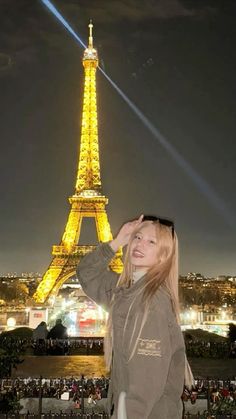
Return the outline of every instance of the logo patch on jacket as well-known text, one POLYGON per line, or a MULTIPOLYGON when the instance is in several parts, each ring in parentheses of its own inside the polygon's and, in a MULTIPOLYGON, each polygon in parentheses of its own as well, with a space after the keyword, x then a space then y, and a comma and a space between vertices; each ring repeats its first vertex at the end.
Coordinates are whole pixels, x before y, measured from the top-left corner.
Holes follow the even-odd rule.
POLYGON ((156 340, 142 339, 140 338, 138 342, 137 351, 137 353, 138 355, 153 356, 161 357, 161 341, 156 340))

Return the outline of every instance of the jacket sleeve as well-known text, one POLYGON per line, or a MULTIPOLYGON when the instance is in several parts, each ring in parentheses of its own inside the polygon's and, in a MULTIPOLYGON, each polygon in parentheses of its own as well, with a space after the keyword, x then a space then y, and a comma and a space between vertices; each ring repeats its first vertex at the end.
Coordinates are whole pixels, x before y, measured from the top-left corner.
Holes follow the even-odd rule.
POLYGON ((147 419, 150 415, 155 405, 163 395, 167 380, 171 359, 171 342, 167 319, 164 311, 159 310, 151 310, 148 315, 147 320, 137 341, 137 345, 133 356, 127 364, 128 372, 128 385, 126 397, 126 410, 128 419, 147 419))
POLYGON ((84 257, 79 264, 77 270, 77 274, 81 285, 83 289, 87 296, 94 300, 98 304, 104 306, 105 309, 109 309, 111 299, 118 280, 118 274, 110 270, 108 266, 115 253, 110 246, 109 243, 102 243, 93 251, 85 256, 84 257))

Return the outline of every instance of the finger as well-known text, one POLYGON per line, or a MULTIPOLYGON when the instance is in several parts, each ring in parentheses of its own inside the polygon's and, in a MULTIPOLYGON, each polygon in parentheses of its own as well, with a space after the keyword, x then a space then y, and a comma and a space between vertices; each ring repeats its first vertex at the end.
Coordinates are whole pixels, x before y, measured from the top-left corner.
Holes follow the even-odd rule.
POLYGON ((140 217, 136 220, 134 222, 135 226, 136 226, 142 223, 143 215, 144 214, 140 215, 140 217))

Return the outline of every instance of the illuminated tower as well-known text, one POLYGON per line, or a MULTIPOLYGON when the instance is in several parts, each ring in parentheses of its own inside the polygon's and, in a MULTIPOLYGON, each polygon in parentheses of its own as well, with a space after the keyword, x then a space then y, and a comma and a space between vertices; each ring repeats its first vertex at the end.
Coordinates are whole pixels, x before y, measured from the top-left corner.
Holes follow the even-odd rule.
MULTIPOLYGON (((104 242, 112 239, 112 235, 105 207, 109 201, 101 192, 101 181, 99 156, 98 133, 97 108, 96 95, 96 70, 98 66, 98 60, 97 51, 93 48, 92 23, 89 23, 89 46, 84 50, 83 63, 85 73, 83 107, 79 163, 74 196, 69 197, 69 202, 71 207, 68 219, 60 245, 53 246, 52 251, 53 258, 49 267, 45 273, 34 295, 34 299, 36 303, 44 303, 51 297, 56 295, 61 286, 65 281, 76 273, 76 268, 82 256, 95 247, 93 246, 80 246, 79 241, 82 221, 83 217, 91 217, 95 218, 97 234, 99 242, 104 242)), ((117 254, 111 263, 111 269, 117 272, 122 272, 121 252, 117 254)))

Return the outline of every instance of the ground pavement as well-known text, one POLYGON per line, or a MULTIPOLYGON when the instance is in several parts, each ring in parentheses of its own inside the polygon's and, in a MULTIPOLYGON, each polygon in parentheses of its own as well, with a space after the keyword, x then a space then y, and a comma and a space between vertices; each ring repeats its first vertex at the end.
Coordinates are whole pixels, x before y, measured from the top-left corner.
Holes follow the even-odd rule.
MULTIPOLYGON (((12 377, 30 377, 37 378, 41 375, 45 378, 72 377, 80 377, 82 373, 86 376, 92 376, 99 377, 102 375, 107 375, 103 356, 27 356, 22 364, 18 365, 17 370, 13 370, 12 377)), ((200 378, 208 378, 233 379, 236 375, 236 359, 216 359, 190 358, 189 361, 193 371, 194 376, 200 378)))

